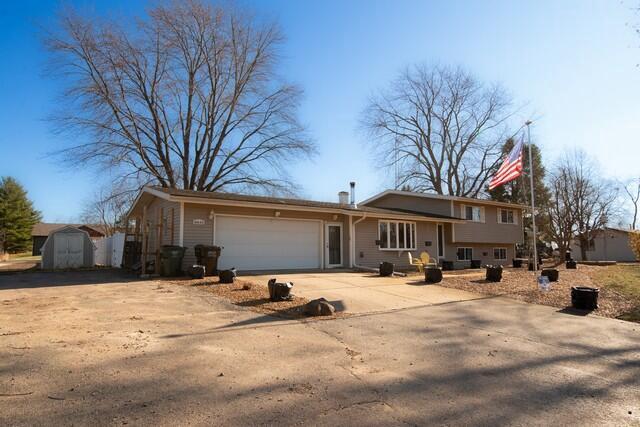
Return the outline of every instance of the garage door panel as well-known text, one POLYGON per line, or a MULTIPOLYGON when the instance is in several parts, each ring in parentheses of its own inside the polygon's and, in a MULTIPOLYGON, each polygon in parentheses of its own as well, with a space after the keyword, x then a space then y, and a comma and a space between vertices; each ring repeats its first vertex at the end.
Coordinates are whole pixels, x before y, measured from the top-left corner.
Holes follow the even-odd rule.
POLYGON ((244 270, 297 269, 320 267, 320 223, 316 221, 261 218, 223 217, 216 217, 216 244, 224 247, 219 264, 221 269, 233 267, 244 270))

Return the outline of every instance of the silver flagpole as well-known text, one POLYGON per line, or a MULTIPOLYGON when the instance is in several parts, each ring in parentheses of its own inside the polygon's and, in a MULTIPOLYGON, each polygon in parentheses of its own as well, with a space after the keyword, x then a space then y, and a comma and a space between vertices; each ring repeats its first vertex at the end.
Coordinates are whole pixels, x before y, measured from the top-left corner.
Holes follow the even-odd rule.
POLYGON ((536 227, 535 218, 535 194, 534 187, 533 170, 532 153, 530 133, 530 126, 532 122, 531 120, 526 121, 528 140, 528 147, 530 184, 531 188, 531 205, 532 213, 533 251, 533 271, 537 272, 538 268, 537 251, 536 227))

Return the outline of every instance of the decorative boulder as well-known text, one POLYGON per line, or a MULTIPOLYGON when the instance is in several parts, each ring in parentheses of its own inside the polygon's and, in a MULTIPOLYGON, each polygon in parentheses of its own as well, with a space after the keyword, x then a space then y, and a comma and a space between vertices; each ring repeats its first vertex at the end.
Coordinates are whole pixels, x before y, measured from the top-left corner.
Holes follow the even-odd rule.
POLYGON ((385 262, 381 262, 379 266, 379 274, 384 277, 393 275, 394 270, 394 265, 393 263, 385 262))
POLYGON ((556 269, 543 269, 541 273, 542 276, 547 276, 550 282, 554 282, 558 281, 559 275, 559 271, 556 269))
POLYGON ((502 277, 503 267, 501 266, 495 266, 487 265, 486 268, 486 280, 492 282, 500 282, 502 277))
POLYGON ((595 288, 580 286, 575 286, 571 288, 571 296, 572 306, 577 309, 586 310, 594 310, 598 308, 598 301, 599 289, 595 288))
POLYGON ((205 275, 206 270, 205 266, 199 265, 194 265, 189 268, 189 269, 188 273, 191 278, 196 279, 203 279, 205 275))
POLYGON ((321 298, 313 300, 307 303, 304 307, 304 313, 309 316, 330 316, 335 313, 335 309, 326 299, 321 297, 321 298))
POLYGON ((577 263, 576 261, 571 259, 572 260, 567 260, 565 265, 566 269, 577 269, 577 263))
POLYGON ((290 292, 294 284, 290 282, 282 283, 278 283, 276 278, 273 278, 268 281, 268 288, 269 292, 270 300, 275 302, 278 301, 284 301, 293 299, 291 294, 290 296, 290 292))
POLYGON ((231 268, 233 269, 219 271, 219 279, 220 283, 226 283, 224 284, 233 283, 236 277, 237 277, 237 273, 235 268, 231 268))
POLYGON ((442 269, 435 267, 425 268, 425 281, 428 283, 437 283, 441 282, 443 277, 442 273, 442 269))

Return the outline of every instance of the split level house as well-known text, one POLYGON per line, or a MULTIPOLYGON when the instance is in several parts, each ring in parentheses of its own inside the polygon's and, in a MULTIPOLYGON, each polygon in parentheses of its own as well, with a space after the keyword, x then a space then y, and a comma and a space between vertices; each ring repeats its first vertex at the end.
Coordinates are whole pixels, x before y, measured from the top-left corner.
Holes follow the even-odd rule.
POLYGON ((183 269, 195 263, 194 245, 201 244, 219 246, 223 249, 217 266, 221 269, 234 267, 242 271, 321 269, 340 268, 377 267, 382 261, 393 262, 398 270, 411 268, 408 253, 417 258, 423 251, 439 261, 453 261, 457 268, 468 267, 473 259, 485 264, 509 264, 515 256, 516 245, 523 242, 522 220, 523 206, 484 200, 400 191, 385 191, 359 203, 355 203, 353 182, 350 193, 342 191, 336 203, 214 192, 204 192, 155 187, 145 187, 138 196, 129 213, 129 220, 137 224, 136 239, 144 239, 141 245, 148 261, 153 258, 160 246, 170 244, 186 247, 183 269))

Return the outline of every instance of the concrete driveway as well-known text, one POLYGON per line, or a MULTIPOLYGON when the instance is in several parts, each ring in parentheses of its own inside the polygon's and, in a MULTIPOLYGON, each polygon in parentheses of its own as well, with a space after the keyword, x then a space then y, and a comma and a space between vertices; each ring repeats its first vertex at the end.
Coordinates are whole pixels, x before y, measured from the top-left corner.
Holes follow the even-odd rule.
POLYGON ((341 272, 320 272, 318 273, 294 273, 250 276, 245 279, 266 284, 271 277, 276 277, 280 281, 289 281, 295 284, 292 293, 310 299, 322 297, 332 302, 339 311, 346 311, 350 313, 367 313, 470 300, 484 297, 476 294, 460 290, 425 284, 421 277, 381 277, 377 274, 367 273, 341 272))
POLYGON ((616 425, 640 425, 640 325, 605 318, 572 316, 549 307, 530 305, 502 298, 477 299, 314 321, 284 321, 224 303, 200 288, 157 281, 139 281, 117 272, 85 272, 81 273, 0 275, 0 425, 303 425, 616 425))

